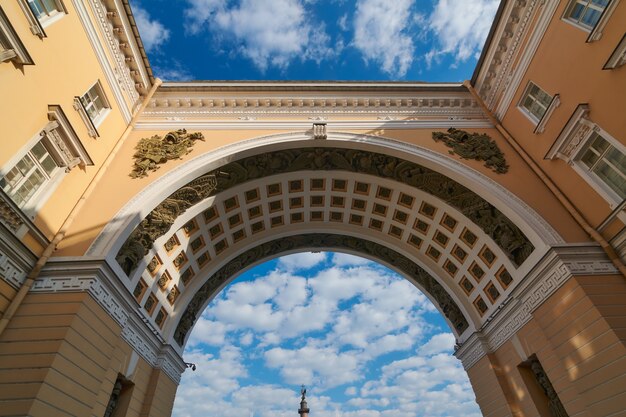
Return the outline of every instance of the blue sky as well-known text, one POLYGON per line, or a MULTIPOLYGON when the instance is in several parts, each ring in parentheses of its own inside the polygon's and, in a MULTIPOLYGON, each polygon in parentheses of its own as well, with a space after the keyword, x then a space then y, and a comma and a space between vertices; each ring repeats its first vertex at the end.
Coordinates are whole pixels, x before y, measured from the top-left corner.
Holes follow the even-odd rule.
POLYGON ((388 269, 364 259, 344 254, 309 252, 282 257, 258 266, 239 277, 211 302, 193 329, 184 355, 185 361, 197 363, 197 371, 185 371, 176 398, 173 416, 181 417, 297 417, 300 384, 308 386, 308 401, 312 417, 475 417, 481 416, 465 371, 452 353, 455 340, 442 317, 427 298, 409 282, 388 269))
POLYGON ((499 0, 132 0, 133 11, 155 75, 165 80, 390 80, 459 82, 470 78, 497 8, 499 0))

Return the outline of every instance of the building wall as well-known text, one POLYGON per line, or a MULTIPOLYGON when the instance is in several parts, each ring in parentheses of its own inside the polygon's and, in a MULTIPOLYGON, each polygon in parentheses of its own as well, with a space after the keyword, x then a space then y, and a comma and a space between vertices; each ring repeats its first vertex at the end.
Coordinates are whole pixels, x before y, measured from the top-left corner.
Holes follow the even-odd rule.
POLYGON ((523 364, 533 354, 537 356, 566 410, 570 416, 608 416, 623 413, 626 402, 626 349, 623 325, 626 315, 623 305, 623 298, 626 293, 626 283, 623 276, 579 276, 571 279, 534 312, 532 320, 490 357, 486 356, 470 369, 468 373, 484 416, 518 415, 528 417, 537 417, 547 415, 546 397, 533 375, 523 364))
MULTIPOLYGON (((34 65, 17 65, 10 62, 0 63, 0 90, 3 98, 0 102, 0 135, 3 139, 0 154, 0 170, 5 174, 39 139, 39 133, 48 122, 48 105, 60 105, 93 162, 94 166, 76 167, 66 174, 37 213, 28 213, 34 220, 37 227, 50 238, 55 234, 126 127, 114 95, 71 0, 64 3, 68 13, 45 27, 46 37, 42 39, 31 33, 26 16, 17 1, 5 1, 1 5, 11 24, 33 60, 34 65), (73 107, 73 98, 84 94, 99 80, 112 109, 97 128, 100 135, 96 140, 89 136, 86 125, 73 107)), ((38 251, 37 245, 30 245, 32 250, 38 251)))
MULTIPOLYGON (((626 96, 618 92, 626 91, 626 70, 624 66, 611 70, 602 69, 624 35, 624 22, 626 18, 626 3, 620 1, 608 21, 599 40, 586 43, 589 32, 576 26, 562 18, 568 5, 567 1, 561 0, 523 78, 508 110, 502 119, 502 124, 560 188, 593 226, 598 226, 616 205, 611 205, 597 192, 597 188, 589 184, 566 162, 560 159, 547 160, 546 155, 579 104, 587 103, 590 109, 589 118, 622 144, 626 145, 626 119, 623 115, 626 104, 626 96), (550 115, 543 133, 533 133, 536 123, 531 120, 517 107, 530 80, 551 95, 559 94, 561 105, 550 115)), ((623 219, 612 231, 610 238, 624 226, 623 219)))
POLYGON ((124 404, 126 416, 170 416, 177 385, 168 376, 155 369, 140 357, 133 358, 133 350, 121 337, 121 328, 103 308, 88 294, 81 292, 59 294, 31 294, 26 298, 8 327, 0 337, 0 415, 59 416, 73 415, 80 416, 102 416, 106 409, 115 381, 122 374, 129 382, 132 388, 124 404))

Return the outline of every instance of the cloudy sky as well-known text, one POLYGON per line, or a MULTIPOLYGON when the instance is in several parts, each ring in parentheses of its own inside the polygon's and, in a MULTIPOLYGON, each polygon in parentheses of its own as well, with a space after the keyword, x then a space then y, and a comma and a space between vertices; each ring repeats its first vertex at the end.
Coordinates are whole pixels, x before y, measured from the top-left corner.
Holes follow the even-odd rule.
POLYGON ((181 417, 297 417, 300 384, 308 387, 308 402, 312 417, 481 417, 466 374, 458 360, 452 356, 454 338, 443 319, 428 299, 409 282, 376 263, 348 255, 321 252, 290 255, 258 266, 238 278, 212 301, 193 330, 184 355, 184 360, 197 364, 197 371, 185 371, 176 398, 173 416, 181 417))
POLYGON ((407 80, 459 82, 470 78, 497 8, 499 0, 132 0, 134 14, 155 75, 165 80, 205 79, 210 80, 407 80))

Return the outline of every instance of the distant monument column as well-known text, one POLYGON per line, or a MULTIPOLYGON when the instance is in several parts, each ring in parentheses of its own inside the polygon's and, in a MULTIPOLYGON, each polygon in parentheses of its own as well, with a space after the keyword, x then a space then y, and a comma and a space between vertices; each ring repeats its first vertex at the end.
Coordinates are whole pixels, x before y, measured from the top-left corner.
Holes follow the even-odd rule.
POLYGON ((309 411, 309 410, 305 397, 306 393, 306 389, 304 385, 303 385, 301 389, 301 398, 300 407, 298 411, 300 415, 300 417, 308 417, 309 411))

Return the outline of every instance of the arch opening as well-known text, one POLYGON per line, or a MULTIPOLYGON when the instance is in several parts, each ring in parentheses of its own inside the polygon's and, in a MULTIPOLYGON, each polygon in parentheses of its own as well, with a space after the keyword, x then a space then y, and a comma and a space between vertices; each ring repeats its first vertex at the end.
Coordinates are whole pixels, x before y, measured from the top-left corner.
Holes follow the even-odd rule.
POLYGON ((192 333, 184 357, 198 366, 197 372, 185 372, 177 394, 173 415, 213 414, 218 406, 222 415, 234 409, 241 415, 293 415, 298 403, 297 395, 300 384, 307 384, 309 405, 314 415, 347 415, 366 412, 418 414, 420 409, 432 415, 480 415, 467 375, 452 353, 455 340, 443 318, 426 297, 403 277, 374 262, 341 253, 299 253, 278 258, 246 271, 211 301, 192 333), (194 404, 193 397, 210 399, 206 405, 194 404))

